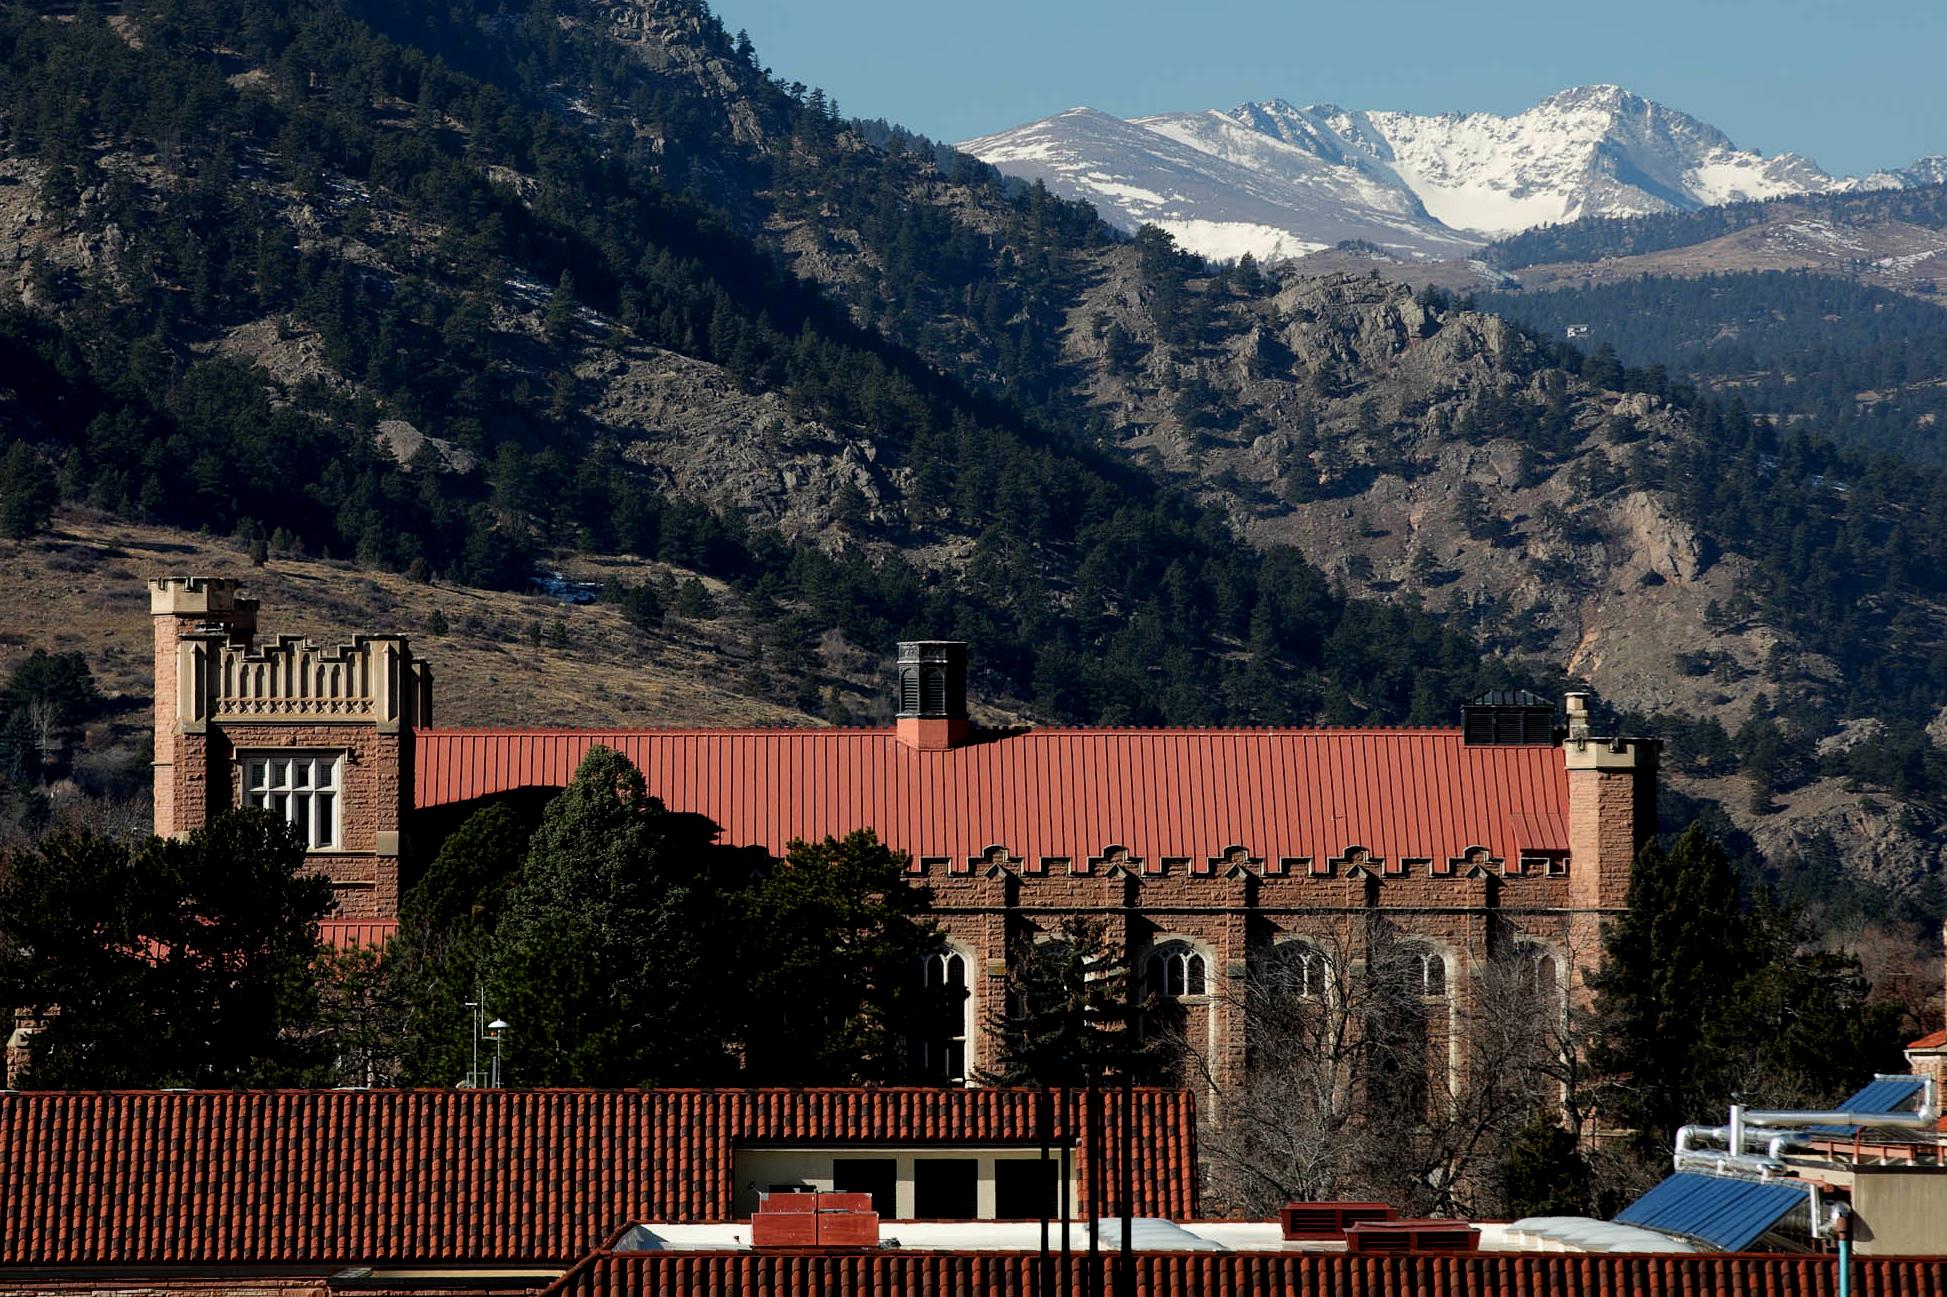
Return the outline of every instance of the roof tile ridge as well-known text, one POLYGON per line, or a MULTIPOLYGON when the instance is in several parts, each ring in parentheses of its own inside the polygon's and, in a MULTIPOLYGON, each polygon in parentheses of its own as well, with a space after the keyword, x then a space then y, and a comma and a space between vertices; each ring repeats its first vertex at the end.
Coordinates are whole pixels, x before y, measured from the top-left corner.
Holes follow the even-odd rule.
POLYGON ((443 726, 422 728, 414 731, 419 738, 486 737, 718 736, 873 735, 893 735, 896 731, 890 726, 864 725, 765 725, 714 726, 694 726, 443 726))

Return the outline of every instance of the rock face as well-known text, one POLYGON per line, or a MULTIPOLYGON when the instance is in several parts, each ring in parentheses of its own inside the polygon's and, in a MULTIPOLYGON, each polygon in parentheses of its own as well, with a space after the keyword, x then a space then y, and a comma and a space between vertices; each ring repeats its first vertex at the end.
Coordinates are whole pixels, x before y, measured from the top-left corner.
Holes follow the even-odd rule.
POLYGON ((773 392, 745 393, 718 367, 655 348, 632 347, 582 361, 574 372, 589 396, 582 413, 623 447, 626 460, 655 469, 670 494, 741 514, 754 525, 777 527, 788 535, 803 537, 822 534, 846 513, 852 522, 889 521, 898 514, 903 472, 883 462, 878 446, 791 411, 787 400, 773 392))
POLYGON ((774 111, 766 112, 753 93, 758 74, 752 66, 713 52, 714 43, 705 31, 706 13, 698 6, 658 0, 614 0, 596 7, 594 23, 611 39, 623 45, 646 66, 663 75, 682 82, 723 114, 730 139, 740 147, 763 149, 775 143, 784 125, 774 111))

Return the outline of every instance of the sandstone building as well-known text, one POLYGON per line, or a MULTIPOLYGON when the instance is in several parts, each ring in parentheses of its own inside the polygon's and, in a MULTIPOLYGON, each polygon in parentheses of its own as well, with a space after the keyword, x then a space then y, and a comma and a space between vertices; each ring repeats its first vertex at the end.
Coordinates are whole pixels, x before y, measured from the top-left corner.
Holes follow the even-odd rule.
POLYGON ((287 637, 258 643, 255 606, 228 579, 171 577, 150 583, 156 647, 155 831, 182 833, 231 804, 264 805, 296 823, 338 895, 336 927, 379 938, 396 916, 401 883, 468 806, 565 785, 588 748, 603 743, 630 757, 669 808, 708 815, 730 841, 782 853, 789 842, 868 828, 910 857, 912 877, 931 886, 945 944, 916 976, 962 991, 962 1011, 927 1044, 933 1080, 959 1083, 992 1058, 983 1027, 1014 955, 1076 913, 1104 917, 1221 1078, 1241 1066, 1249 1043, 1236 989, 1272 971, 1303 989, 1340 960, 1357 961, 1346 933, 1378 918, 1398 939, 1436 1047, 1472 972, 1495 960, 1519 960, 1562 1003, 1597 950, 1600 923, 1622 907, 1636 850, 1654 829, 1655 741, 1591 736, 1584 697, 1569 695, 1561 725, 1550 702, 1522 693, 1474 699, 1455 728, 1259 729, 973 728, 966 715, 966 645, 934 642, 900 645, 898 719, 891 729, 495 730, 433 728, 431 672, 399 635, 362 635, 335 649, 287 637))

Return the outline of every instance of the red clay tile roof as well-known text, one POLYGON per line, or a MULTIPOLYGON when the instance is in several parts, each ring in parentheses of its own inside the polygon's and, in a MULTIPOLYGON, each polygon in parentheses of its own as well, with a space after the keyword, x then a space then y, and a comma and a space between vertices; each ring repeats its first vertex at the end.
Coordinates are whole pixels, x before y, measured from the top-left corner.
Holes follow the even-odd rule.
MULTIPOLYGON (((330 1264, 424 1261, 564 1263, 585 1255, 621 1225, 644 1220, 730 1220, 735 1196, 733 1150, 749 1144, 1033 1144, 1034 1096, 1026 1091, 889 1088, 868 1090, 53 1092, 0 1093, 0 1266, 330 1264)), ((1182 1217, 1194 1213, 1195 1108, 1184 1091, 1144 1090, 1137 1093, 1138 1196, 1144 1213, 1182 1217)))
POLYGON ((1947 1029, 1938 1030, 1909 1043, 1906 1048, 1910 1050, 1930 1050, 1947 1048, 1947 1029))
MULTIPOLYGON (((1341 1253, 1155 1253, 1135 1256, 1135 1291, 1145 1297, 1258 1297, 1262 1294, 1328 1294, 1337 1297, 1662 1297, 1828 1297, 1837 1290, 1834 1258, 1804 1255, 1512 1254, 1352 1256, 1341 1253)), ((846 1255, 664 1253, 595 1254, 563 1275, 544 1297, 710 1297, 723 1293, 765 1294, 769 1297, 865 1297, 869 1294, 1035 1294, 1038 1260, 1036 1254, 886 1252, 846 1255)), ((1855 1297, 1940 1297, 1947 1292, 1947 1259, 1854 1257, 1851 1290, 1855 1297)), ((1051 1292, 1085 1293, 1086 1256, 1072 1258, 1073 1280, 1067 1289, 1051 1274, 1051 1292)), ((1101 1293, 1114 1292, 1114 1253, 1101 1257, 1101 1293)))
POLYGON ((921 857, 945 858, 958 868, 996 844, 1034 869, 1046 858, 1083 866, 1115 844, 1153 870, 1166 857, 1186 858, 1196 870, 1234 844, 1263 859, 1310 858, 1317 866, 1357 845, 1392 864, 1406 857, 1456 857, 1477 844, 1499 858, 1566 849, 1567 776, 1561 751, 1550 745, 1465 745, 1458 729, 1314 730, 1035 730, 992 735, 948 751, 915 751, 886 730, 529 731, 428 730, 415 737, 415 805, 424 809, 522 788, 565 786, 584 753, 597 742, 618 749, 644 770, 649 789, 673 809, 705 814, 723 828, 727 841, 781 851, 788 842, 872 827, 885 842, 921 857))

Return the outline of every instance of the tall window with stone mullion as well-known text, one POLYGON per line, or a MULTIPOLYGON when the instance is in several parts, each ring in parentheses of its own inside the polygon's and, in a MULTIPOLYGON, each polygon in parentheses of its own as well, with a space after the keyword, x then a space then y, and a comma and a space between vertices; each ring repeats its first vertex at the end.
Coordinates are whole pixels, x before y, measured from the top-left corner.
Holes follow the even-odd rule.
POLYGON ((307 849, 326 849, 338 844, 341 753, 287 752, 249 755, 243 761, 243 804, 270 811, 294 826, 307 849))

